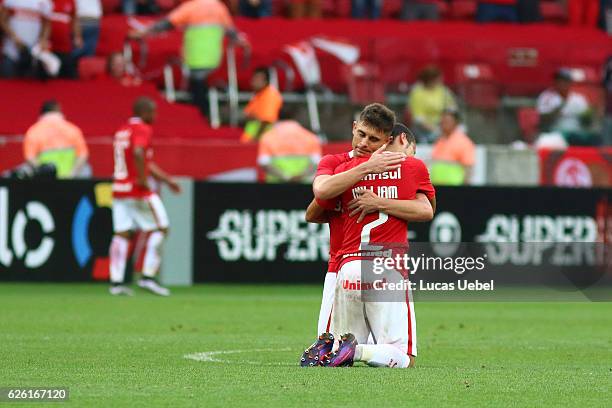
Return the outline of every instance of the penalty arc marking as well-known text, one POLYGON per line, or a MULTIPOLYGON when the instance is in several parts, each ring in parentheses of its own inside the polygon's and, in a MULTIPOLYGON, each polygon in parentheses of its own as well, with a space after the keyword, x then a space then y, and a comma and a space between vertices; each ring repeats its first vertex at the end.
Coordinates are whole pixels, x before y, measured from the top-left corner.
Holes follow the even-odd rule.
MULTIPOLYGON (((186 359, 202 362, 229 363, 242 363, 262 365, 262 362, 254 361, 245 361, 241 360, 239 361, 225 360, 217 357, 217 356, 233 354, 246 353, 271 352, 286 351, 291 351, 291 348, 288 347, 284 348, 269 348, 255 349, 233 350, 226 350, 214 351, 200 352, 184 355, 185 360, 186 359)), ((263 363, 263 365, 279 365, 277 364, 269 364, 263 363)))

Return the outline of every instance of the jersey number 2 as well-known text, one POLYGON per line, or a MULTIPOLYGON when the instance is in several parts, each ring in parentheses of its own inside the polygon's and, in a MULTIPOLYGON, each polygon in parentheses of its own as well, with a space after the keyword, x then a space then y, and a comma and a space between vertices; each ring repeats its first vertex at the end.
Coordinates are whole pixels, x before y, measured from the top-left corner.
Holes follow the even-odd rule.
POLYGON ((371 234, 371 230, 385 223, 389 218, 388 214, 378 211, 378 218, 364 225, 361 234, 361 239, 360 250, 374 250, 378 249, 370 246, 371 234))

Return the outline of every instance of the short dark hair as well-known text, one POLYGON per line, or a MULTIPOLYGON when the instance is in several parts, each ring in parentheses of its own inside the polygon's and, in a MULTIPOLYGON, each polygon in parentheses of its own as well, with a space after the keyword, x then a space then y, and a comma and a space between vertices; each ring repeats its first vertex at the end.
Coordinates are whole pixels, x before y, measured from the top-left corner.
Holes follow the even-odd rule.
POLYGON ((133 108, 133 114, 138 117, 141 117, 144 113, 150 112, 154 110, 156 106, 155 102, 150 98, 145 96, 141 96, 134 101, 133 108))
POLYGON ((562 68, 557 70, 554 74, 554 80, 557 81, 563 81, 572 82, 573 80, 572 74, 570 70, 566 68, 562 68))
POLYGON ((373 128, 381 131, 386 134, 390 134, 395 124, 396 117, 394 112, 384 105, 379 103, 372 103, 374 104, 367 105, 361 112, 359 116, 359 121, 363 122, 367 125, 373 128))
POLYGON ((453 117, 457 123, 460 123, 461 121, 461 116, 458 110, 454 109, 447 109, 442 112, 443 115, 446 114, 453 116, 453 117))
POLYGON ((60 105, 59 104, 55 99, 51 99, 44 102, 41 106, 40 113, 41 115, 46 113, 53 112, 57 112, 61 111, 60 105))
POLYGON ((268 83, 269 85, 270 81, 270 73, 268 67, 262 66, 258 66, 260 67, 256 67, 253 74, 255 75, 256 74, 260 73, 264 75, 267 84, 268 83))
POLYGON ((438 67, 432 64, 427 66, 421 70, 418 76, 418 78, 421 82, 426 83, 427 83, 441 76, 442 73, 438 67))
POLYGON ((399 122, 394 125, 392 132, 391 133, 392 140, 393 139, 403 133, 406 135, 407 140, 408 144, 416 144, 416 138, 414 134, 407 126, 402 123, 399 122))

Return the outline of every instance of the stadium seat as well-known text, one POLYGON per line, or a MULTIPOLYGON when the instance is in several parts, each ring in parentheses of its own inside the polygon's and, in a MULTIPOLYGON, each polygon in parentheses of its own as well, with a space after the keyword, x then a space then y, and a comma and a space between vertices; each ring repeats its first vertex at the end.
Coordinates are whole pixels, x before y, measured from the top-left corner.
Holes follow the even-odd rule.
POLYGON ((104 75, 106 67, 106 62, 105 58, 101 57, 93 56, 95 57, 84 57, 79 60, 78 67, 79 78, 86 80, 96 79, 104 75))
POLYGON ((447 1, 442 0, 438 0, 433 2, 437 5, 439 17, 440 20, 447 20, 450 11, 449 4, 447 1))
POLYGON ((545 1, 540 1, 540 10, 542 17, 543 21, 555 23, 562 24, 568 23, 567 22, 568 17, 567 12, 567 7, 558 1, 554 0, 549 0, 545 1))
POLYGON ((488 64, 458 64, 455 70, 455 74, 457 81, 457 86, 458 92, 468 107, 493 110, 498 108, 501 96, 501 85, 495 80, 492 69, 488 64))
POLYGON ((382 18, 396 19, 399 18, 401 12, 403 1, 401 0, 384 0, 382 7, 382 13, 381 11, 382 18))
POLYGON ((494 78, 493 72, 491 67, 487 64, 458 64, 456 67, 455 78, 457 82, 465 82, 479 80, 493 80, 494 78))
POLYGON ((177 0, 156 0, 156 2, 158 6, 162 12, 166 12, 176 7, 176 5, 180 2, 177 0))
POLYGON ((112 14, 118 12, 121 4, 121 0, 102 0, 102 6, 104 15, 112 14))
POLYGON ((344 66, 344 71, 347 82, 350 101, 354 104, 360 105, 370 103, 374 101, 379 102, 385 102, 384 84, 380 80, 380 68, 375 64, 367 62, 344 66))
POLYGON ((605 100, 605 93, 603 87, 599 85, 587 84, 579 84, 581 83, 573 85, 572 90, 576 92, 581 93, 588 101, 590 105, 600 111, 604 106, 605 100))
POLYGON ((474 0, 454 0, 449 3, 448 9, 449 7, 449 18, 453 20, 462 20, 473 21, 475 17, 477 6, 477 2, 474 0))
POLYGON ((525 142, 529 143, 533 143, 538 133, 539 123, 539 114, 535 108, 528 107, 524 107, 517 110, 517 118, 519 127, 523 138, 525 142))

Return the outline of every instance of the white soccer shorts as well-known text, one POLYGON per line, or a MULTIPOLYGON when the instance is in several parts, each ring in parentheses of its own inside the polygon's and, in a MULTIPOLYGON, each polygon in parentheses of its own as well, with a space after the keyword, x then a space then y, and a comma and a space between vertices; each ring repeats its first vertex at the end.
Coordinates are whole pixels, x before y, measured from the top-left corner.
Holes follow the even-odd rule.
POLYGON ((354 334, 359 344, 388 344, 398 347, 402 352, 413 356, 417 356, 416 323, 411 291, 407 289, 400 295, 406 301, 376 301, 362 302, 361 290, 350 287, 350 283, 361 281, 361 261, 355 260, 346 263, 341 267, 337 277, 331 323, 331 331, 337 339, 343 334, 348 333, 354 334))
POLYGON ((165 208, 160 198, 157 194, 153 194, 144 198, 114 198, 112 206, 113 229, 116 233, 136 230, 149 231, 168 228, 169 222, 165 208))

